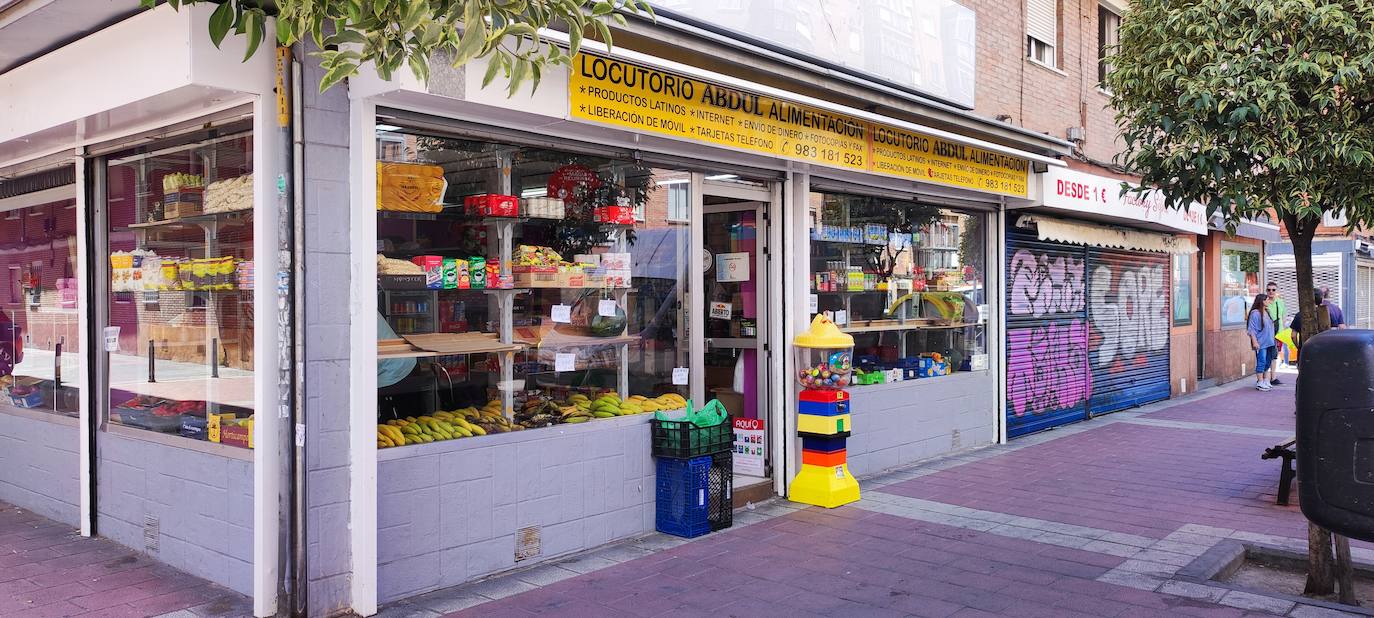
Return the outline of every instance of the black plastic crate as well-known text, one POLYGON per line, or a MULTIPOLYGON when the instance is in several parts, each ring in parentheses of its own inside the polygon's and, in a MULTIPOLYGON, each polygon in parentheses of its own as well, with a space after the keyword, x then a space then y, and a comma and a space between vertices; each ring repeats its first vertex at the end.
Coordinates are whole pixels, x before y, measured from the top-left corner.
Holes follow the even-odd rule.
POLYGON ((698 427, 690 421, 671 421, 655 419, 651 420, 652 442, 652 453, 654 457, 690 458, 726 452, 733 450, 733 419, 727 415, 723 423, 707 427, 698 427))
POLYGON ((709 471, 708 482, 707 518, 713 531, 731 528, 733 521, 733 451, 712 454, 712 465, 709 471))

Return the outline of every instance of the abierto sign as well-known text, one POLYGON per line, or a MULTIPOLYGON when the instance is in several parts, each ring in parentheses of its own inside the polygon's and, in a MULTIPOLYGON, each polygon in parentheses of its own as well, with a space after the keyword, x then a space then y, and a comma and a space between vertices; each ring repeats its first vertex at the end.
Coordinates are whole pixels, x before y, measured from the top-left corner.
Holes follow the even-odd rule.
POLYGON ((1205 206, 1195 202, 1185 209, 1166 207, 1164 194, 1156 189, 1143 194, 1130 192, 1122 196, 1122 181, 1115 178, 1094 175, 1065 168, 1051 168, 1042 175, 1043 203, 1046 207, 1120 219, 1122 223, 1139 222, 1153 223, 1184 232, 1205 235, 1208 231, 1205 206))

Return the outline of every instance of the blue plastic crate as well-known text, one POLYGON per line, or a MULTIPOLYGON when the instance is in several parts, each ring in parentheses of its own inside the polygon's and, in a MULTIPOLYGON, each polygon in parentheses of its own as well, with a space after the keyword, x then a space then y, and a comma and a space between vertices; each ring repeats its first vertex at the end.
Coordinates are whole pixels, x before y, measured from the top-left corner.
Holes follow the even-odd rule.
POLYGON ((659 457, 656 461, 656 529, 661 532, 691 539, 732 525, 732 456, 729 452, 684 459, 659 457))

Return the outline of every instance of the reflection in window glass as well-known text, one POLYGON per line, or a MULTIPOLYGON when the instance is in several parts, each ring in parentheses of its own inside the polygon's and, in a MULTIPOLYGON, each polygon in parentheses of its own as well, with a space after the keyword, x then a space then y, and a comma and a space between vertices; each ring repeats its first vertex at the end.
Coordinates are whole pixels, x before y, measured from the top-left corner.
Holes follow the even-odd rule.
POLYGON ((52 412, 74 417, 79 414, 79 319, 81 304, 77 291, 77 219, 72 167, 58 169, 0 182, 0 272, 2 296, 0 300, 0 409, 14 407, 52 412))
POLYGON ((986 336, 987 306, 985 215, 965 213, 912 202, 843 194, 811 193, 809 219, 811 242, 811 292, 815 297, 815 310, 829 316, 856 339, 856 384, 867 385, 941 376, 957 372, 987 369, 986 336))
POLYGON ((687 385, 673 385, 673 368, 687 366, 682 284, 689 239, 685 212, 674 213, 670 188, 690 181, 688 173, 650 168, 638 163, 538 148, 426 135, 379 127, 378 282, 378 446, 383 448, 522 430, 679 407, 687 385), (390 190, 420 178, 422 195, 390 190), (443 421, 437 428, 415 423, 422 417, 443 421))
POLYGON ((1172 256, 1173 305, 1173 326, 1185 326, 1192 323, 1192 255, 1186 254, 1176 254, 1172 256))
POLYGON ((1234 249, 1223 249, 1221 257, 1221 323, 1224 327, 1245 325, 1249 307, 1255 295, 1260 293, 1259 275, 1260 265, 1258 252, 1234 249))
POLYGON ((252 136, 240 134, 181 145, 147 149, 110 159, 108 166, 108 323, 101 334, 115 349, 109 354, 110 422, 144 429, 244 447, 251 446, 253 394, 254 293, 252 136))

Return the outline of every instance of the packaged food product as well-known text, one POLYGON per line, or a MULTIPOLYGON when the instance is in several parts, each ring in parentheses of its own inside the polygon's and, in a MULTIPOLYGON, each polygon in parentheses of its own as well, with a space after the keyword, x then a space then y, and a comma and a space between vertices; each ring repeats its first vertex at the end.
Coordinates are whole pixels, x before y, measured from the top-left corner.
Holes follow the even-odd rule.
POLYGON ((455 259, 456 279, 456 287, 459 289, 471 289, 470 265, 468 260, 460 259, 455 259))
POLYGON ((499 259, 492 259, 487 261, 485 265, 486 273, 486 287, 490 289, 499 289, 505 287, 502 282, 501 271, 501 267, 499 259))
POLYGON ((593 214, 593 220, 600 223, 630 225, 634 223, 634 218, 633 207, 629 206, 615 205, 608 205, 606 206, 599 206, 594 209, 593 214))
POLYGON ((519 213, 519 201, 517 196, 496 194, 480 194, 464 197, 465 210, 471 214, 487 217, 516 217, 519 213))
POLYGON ((468 259, 470 280, 470 287, 473 289, 484 289, 486 286, 487 273, 486 268, 486 262, 485 257, 475 256, 468 259))
POLYGON ((447 188, 442 166, 406 163, 379 163, 377 165, 377 210, 412 212, 439 212, 443 210, 442 199, 447 188))
POLYGON ((458 286, 458 280, 457 259, 445 257, 442 263, 442 280, 444 289, 456 289, 458 286))
POLYGON ((443 259, 441 256, 426 255, 413 257, 411 261, 423 270, 426 277, 426 287, 429 289, 441 289, 443 285, 442 265, 443 259))

